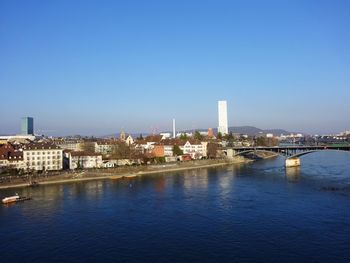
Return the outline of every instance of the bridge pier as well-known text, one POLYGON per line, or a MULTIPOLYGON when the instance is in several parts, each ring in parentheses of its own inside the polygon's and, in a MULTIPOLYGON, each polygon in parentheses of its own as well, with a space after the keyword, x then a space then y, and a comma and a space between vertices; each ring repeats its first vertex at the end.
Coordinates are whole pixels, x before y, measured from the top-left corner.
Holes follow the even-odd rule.
POLYGON ((296 157, 292 157, 294 158, 287 158, 285 162, 285 167, 297 167, 301 165, 300 158, 296 157))

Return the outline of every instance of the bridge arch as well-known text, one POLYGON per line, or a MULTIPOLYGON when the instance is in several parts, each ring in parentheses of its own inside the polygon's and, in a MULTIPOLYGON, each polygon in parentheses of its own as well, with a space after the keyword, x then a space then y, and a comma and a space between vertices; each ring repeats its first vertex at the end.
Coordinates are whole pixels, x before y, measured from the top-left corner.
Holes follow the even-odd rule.
POLYGON ((276 152, 267 150, 255 149, 257 150, 252 149, 250 150, 246 150, 238 152, 233 155, 234 157, 236 156, 240 156, 244 155, 248 153, 260 152, 265 153, 275 153, 275 154, 283 157, 287 157, 287 156, 280 152, 276 152))
POLYGON ((277 156, 281 156, 287 159, 298 159, 302 156, 313 153, 318 152, 326 151, 337 152, 346 152, 350 153, 350 152, 349 148, 341 149, 334 149, 325 147, 325 148, 314 149, 312 150, 307 150, 292 154, 288 154, 288 152, 284 151, 279 151, 278 148, 262 149, 257 148, 253 149, 247 149, 234 153, 233 157, 238 156, 240 156, 248 153, 259 152, 273 153, 277 155, 277 156))
POLYGON ((345 152, 350 153, 350 151, 349 150, 335 149, 325 149, 321 150, 312 150, 298 153, 289 157, 286 158, 298 158, 305 155, 312 153, 319 152, 327 151, 328 152, 345 152))

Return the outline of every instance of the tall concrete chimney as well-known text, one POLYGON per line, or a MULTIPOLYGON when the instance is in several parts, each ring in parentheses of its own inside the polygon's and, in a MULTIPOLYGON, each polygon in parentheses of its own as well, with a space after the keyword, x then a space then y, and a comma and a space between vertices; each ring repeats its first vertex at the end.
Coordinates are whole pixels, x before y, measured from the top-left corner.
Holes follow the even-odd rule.
POLYGON ((176 122, 174 118, 173 121, 173 138, 176 138, 176 122))

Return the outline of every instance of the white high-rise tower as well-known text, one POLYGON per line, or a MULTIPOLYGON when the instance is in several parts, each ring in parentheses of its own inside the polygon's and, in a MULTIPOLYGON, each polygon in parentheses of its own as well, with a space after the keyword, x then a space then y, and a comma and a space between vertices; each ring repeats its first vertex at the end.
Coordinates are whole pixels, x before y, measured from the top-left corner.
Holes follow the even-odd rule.
POLYGON ((227 107, 227 101, 218 101, 218 118, 219 122, 218 131, 219 132, 223 135, 228 134, 228 124, 227 107))

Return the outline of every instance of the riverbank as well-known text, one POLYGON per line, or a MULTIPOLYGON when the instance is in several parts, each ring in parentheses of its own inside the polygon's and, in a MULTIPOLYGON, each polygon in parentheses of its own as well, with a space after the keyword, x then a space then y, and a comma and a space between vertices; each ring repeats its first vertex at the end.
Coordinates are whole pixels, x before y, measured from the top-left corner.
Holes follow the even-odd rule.
MULTIPOLYGON (((76 172, 63 172, 57 175, 50 176, 44 175, 33 179, 40 185, 58 184, 76 182, 96 180, 102 180, 111 179, 116 180, 124 178, 157 174, 175 172, 188 170, 201 169, 247 163, 252 162, 252 160, 241 158, 236 158, 231 160, 202 160, 180 163, 157 165, 118 168, 114 169, 106 169, 84 170, 76 172)), ((28 182, 21 178, 17 178, 17 179, 0 184, 0 189, 30 187, 28 182)))

